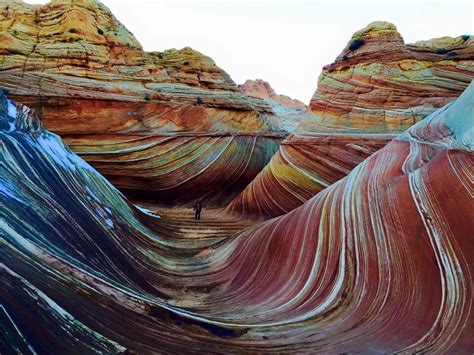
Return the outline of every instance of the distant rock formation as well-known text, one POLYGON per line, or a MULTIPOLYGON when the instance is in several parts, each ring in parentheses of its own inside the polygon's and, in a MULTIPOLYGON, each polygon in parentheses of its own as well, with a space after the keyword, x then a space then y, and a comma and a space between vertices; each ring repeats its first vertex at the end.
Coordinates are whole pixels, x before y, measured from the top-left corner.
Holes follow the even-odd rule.
POLYGON ((286 131, 291 133, 295 131, 299 123, 307 113, 308 107, 298 100, 292 99, 290 97, 282 95, 277 95, 269 83, 259 79, 255 80, 248 80, 243 84, 239 86, 242 93, 251 97, 259 98, 265 101, 272 109, 275 115, 277 115, 281 124, 282 128, 286 131))
POLYGON ((304 111, 308 108, 305 104, 300 101, 289 97, 284 95, 280 95, 276 94, 274 90, 269 83, 265 81, 260 79, 252 80, 248 79, 243 85, 239 85, 240 90, 245 94, 249 96, 265 99, 271 99, 283 106, 304 111))
POLYGON ((208 203, 222 204, 228 201, 247 185, 264 166, 276 150, 279 143, 288 133, 270 105, 264 100, 243 95, 227 73, 218 67, 213 60, 190 48, 146 53, 135 38, 112 14, 103 4, 94 0, 56 0, 44 5, 30 5, 18 0, 0 0, 0 86, 8 89, 12 98, 35 109, 47 128, 59 134, 77 152, 107 176, 113 183, 131 196, 138 198, 149 198, 165 203, 186 203, 198 197, 204 197, 208 203))
POLYGON ((333 64, 326 66, 319 78, 318 87, 310 103, 311 114, 303 116, 295 132, 284 141, 276 154, 265 168, 245 190, 229 205, 228 210, 238 214, 259 217, 274 217, 288 212, 306 201, 317 193, 345 176, 359 163, 389 142, 397 133, 401 132, 442 106, 458 97, 474 78, 474 37, 466 35, 455 38, 446 37, 405 45, 395 26, 386 22, 374 22, 354 34, 346 47, 333 64))

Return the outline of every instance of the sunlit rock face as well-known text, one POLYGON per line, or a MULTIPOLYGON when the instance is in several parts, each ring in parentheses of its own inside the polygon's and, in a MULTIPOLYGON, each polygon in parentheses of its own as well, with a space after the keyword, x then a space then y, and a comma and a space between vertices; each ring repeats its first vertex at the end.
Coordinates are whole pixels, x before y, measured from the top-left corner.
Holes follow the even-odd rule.
POLYGON ((273 154, 282 138, 288 134, 283 121, 278 118, 270 105, 263 99, 243 95, 226 72, 217 66, 212 59, 190 48, 160 52, 144 52, 139 42, 112 14, 102 3, 92 0, 57 0, 44 5, 29 5, 19 1, 0 0, 0 86, 8 89, 12 98, 35 109, 47 128, 58 134, 78 152, 100 170, 120 188, 136 195, 143 195, 144 190, 153 190, 147 196, 159 194, 164 198, 163 202, 179 203, 203 196, 210 202, 223 203, 230 199, 252 180, 273 154), (201 191, 201 187, 213 182, 223 171, 235 171, 220 186, 219 195, 201 191), (171 146, 161 146, 166 135, 179 149, 163 151, 171 146), (234 163, 229 156, 239 155, 239 164, 234 163), (114 172, 118 163, 122 167, 118 176, 114 172), (163 157, 167 160, 167 164, 160 163, 163 157), (165 173, 168 177, 164 183, 162 177, 165 173), (269 153, 263 155, 261 146, 269 153))
POLYGON ((260 217, 274 217, 285 213, 302 204, 315 194, 349 173, 355 166, 389 142, 392 138, 435 110, 458 97, 474 77, 474 39, 468 35, 453 38, 445 37, 406 45, 393 24, 382 22, 374 22, 354 34, 346 47, 333 63, 325 67, 319 78, 318 87, 310 103, 311 114, 302 117, 294 134, 286 139, 270 162, 256 178, 229 206, 229 211, 239 214, 260 217), (266 191, 263 195, 258 191, 266 191))
POLYGON ((432 114, 364 161, 348 175, 291 212, 243 231, 230 238, 212 244, 195 238, 195 246, 184 249, 173 238, 174 229, 164 229, 161 220, 141 213, 95 170, 66 147, 58 137, 43 129, 40 121, 29 109, 0 97, 0 293, 0 349, 4 352, 127 352, 284 352, 343 352, 470 353, 474 347, 473 300, 474 263, 473 246, 474 213, 472 209, 474 157, 474 83, 460 98, 432 114))

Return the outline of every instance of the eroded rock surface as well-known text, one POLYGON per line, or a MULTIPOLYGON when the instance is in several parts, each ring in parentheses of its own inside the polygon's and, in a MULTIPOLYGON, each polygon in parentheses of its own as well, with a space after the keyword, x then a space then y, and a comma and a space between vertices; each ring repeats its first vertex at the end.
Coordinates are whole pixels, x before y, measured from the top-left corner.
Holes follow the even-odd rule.
POLYGON ((311 110, 315 113, 314 121, 301 122, 299 133, 325 132, 400 132, 422 119, 435 110, 458 97, 474 78, 474 37, 467 35, 452 38, 446 37, 418 42, 414 44, 406 44, 394 25, 387 22, 374 22, 353 35, 346 47, 333 63, 325 67, 318 81, 318 88, 310 103, 311 110))
MULTIPOLYGON (((474 222, 472 172, 474 168, 473 133, 474 83, 460 98, 430 115, 364 161, 343 178, 288 214, 242 230, 230 237, 199 234, 181 239, 188 221, 171 223, 129 203, 122 194, 93 168, 67 148, 59 137, 44 129, 39 118, 26 107, 7 100, 0 94, 0 289, 0 349, 4 352, 45 353, 56 352, 153 353, 157 352, 274 353, 401 353, 470 353, 474 347, 473 326, 474 299, 472 290, 474 270, 473 238, 474 222)), ((226 227, 207 219, 207 228, 226 227)), ((232 231, 238 226, 233 219, 228 221, 232 231)))
POLYGON ((303 116, 294 134, 285 140, 272 160, 256 178, 229 206, 229 211, 239 214, 260 217, 274 217, 288 212, 346 175, 358 164, 389 142, 392 138, 435 110, 458 97, 474 78, 474 38, 468 35, 452 38, 446 37, 406 45, 394 25, 386 22, 374 22, 354 34, 344 50, 333 63, 325 67, 319 78, 318 87, 310 103, 311 114, 303 116), (256 191, 266 191, 262 195, 256 191))
POLYGON ((288 134, 283 123, 265 100, 244 95, 227 74, 208 57, 190 48, 167 50, 163 52, 144 52, 139 42, 112 14, 102 3, 92 0, 56 0, 44 5, 29 5, 18 0, 9 1, 1 0, 0 5, 0 86, 9 90, 10 97, 35 109, 47 128, 57 133, 79 153, 103 172, 117 186, 137 196, 151 196, 163 203, 186 203, 197 197, 203 197, 210 203, 222 204, 230 200, 263 168, 275 151, 282 138, 288 134), (232 172, 213 192, 207 187, 226 172, 232 172), (163 145, 163 141, 173 141, 174 148, 163 145), (266 154, 259 148, 264 146, 266 154))

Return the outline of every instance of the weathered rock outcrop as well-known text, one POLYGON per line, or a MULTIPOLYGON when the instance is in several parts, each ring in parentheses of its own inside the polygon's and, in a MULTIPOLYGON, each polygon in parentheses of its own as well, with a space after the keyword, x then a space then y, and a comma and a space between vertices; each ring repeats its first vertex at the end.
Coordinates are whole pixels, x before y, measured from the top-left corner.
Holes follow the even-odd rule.
POLYGON ((40 121, 25 107, 8 101, 0 94, 0 279, 0 347, 2 352, 47 353, 55 352, 108 353, 204 352, 219 353, 470 353, 474 347, 473 245, 474 212, 472 208, 474 157, 473 125, 474 89, 473 83, 460 98, 420 122, 359 165, 348 175, 290 213, 244 230, 225 240, 190 237, 185 248, 173 238, 181 224, 169 228, 159 219, 140 212, 95 170, 66 147, 57 136, 43 129, 40 121))
POLYGON ((229 211, 241 214, 265 217, 273 217, 290 211, 347 174, 359 163, 390 141, 394 136, 440 107, 456 98, 474 78, 474 38, 466 35, 455 38, 442 38, 405 45, 394 25, 384 22, 374 22, 354 34, 346 47, 333 64, 326 66, 319 78, 318 87, 310 103, 312 115, 307 114, 302 118, 294 135, 287 138, 269 164, 243 192, 229 205, 229 211), (256 191, 266 191, 262 195, 256 191))
POLYGON ((260 171, 274 152, 280 140, 287 134, 270 106, 264 100, 243 95, 230 77, 209 58, 190 48, 146 53, 135 38, 111 13, 102 3, 92 0, 55 0, 43 6, 2 0, 0 4, 0 86, 8 89, 11 97, 35 109, 47 128, 59 134, 77 151, 106 174, 111 181, 121 188, 131 190, 137 194, 158 197, 163 192, 163 201, 185 202, 200 196, 217 203, 222 203, 230 199, 260 171), (235 171, 217 190, 226 191, 218 196, 198 189, 224 172, 235 171), (164 136, 171 136, 168 140, 182 149, 172 149, 164 152, 164 136), (237 165, 233 161, 235 154, 241 159, 237 165), (167 164, 156 162, 160 151, 159 161, 167 160, 167 164), (167 174, 166 184, 159 177, 167 174), (263 147, 269 152, 263 154, 259 147, 263 147))
POLYGON ((291 133, 295 131, 299 123, 307 113, 308 107, 299 101, 283 95, 277 95, 270 84, 260 79, 255 80, 248 80, 243 84, 239 86, 242 93, 251 97, 262 99, 271 107, 274 114, 278 116, 281 127, 286 131, 291 133))
POLYGON ((301 122, 299 133, 306 133, 326 131, 332 133, 339 132, 401 132, 438 108, 458 97, 474 77, 474 37, 467 35, 454 38, 445 37, 406 45, 394 25, 386 22, 373 22, 363 29, 355 33, 342 53, 337 57, 335 62, 325 67, 318 81, 318 88, 310 103, 311 110, 315 113, 314 121, 301 122))
POLYGON ((289 97, 284 95, 278 95, 270 85, 269 83, 261 79, 253 80, 248 79, 243 85, 239 85, 241 92, 249 96, 265 99, 270 99, 283 106, 294 109, 305 111, 308 107, 300 101, 289 97))
POLYGON ((87 132, 111 132, 134 131, 145 132, 216 131, 266 131, 274 129, 253 109, 254 104, 264 104, 261 100, 253 102, 241 94, 238 88, 226 73, 209 58, 190 48, 149 53, 144 52, 136 39, 111 13, 102 3, 92 0, 56 0, 42 6, 26 4, 20 1, 0 1, 0 26, 1 84, 17 96, 28 99, 35 106, 47 125, 60 132, 78 132, 87 128, 87 132), (61 117, 66 112, 68 117, 61 117))

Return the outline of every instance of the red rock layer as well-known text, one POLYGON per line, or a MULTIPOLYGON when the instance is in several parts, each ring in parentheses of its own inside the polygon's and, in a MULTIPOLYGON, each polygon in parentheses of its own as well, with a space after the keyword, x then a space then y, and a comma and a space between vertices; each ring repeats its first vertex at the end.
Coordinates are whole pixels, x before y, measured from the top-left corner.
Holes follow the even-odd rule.
POLYGON ((356 33, 336 61, 325 67, 318 81, 318 88, 310 103, 311 113, 303 116, 293 136, 285 140, 278 152, 268 165, 228 208, 232 212, 243 215, 252 215, 256 217, 274 217, 288 212, 345 175, 365 158, 379 149, 397 132, 401 132, 459 95, 474 78, 474 39, 467 35, 454 38, 443 38, 406 45, 394 25, 384 22, 374 22, 356 33), (354 155, 354 147, 359 147, 359 152, 354 155), (327 142, 331 143, 325 149, 321 149, 327 142), (259 195, 257 191, 267 191, 259 195), (321 161, 326 162, 322 167, 321 161))
POLYGON ((281 144, 277 153, 246 189, 237 196, 227 208, 228 212, 245 216, 250 216, 266 218, 273 217, 288 213, 308 200, 318 192, 331 185, 345 176, 357 165, 369 156, 381 148, 392 139, 393 135, 374 135, 361 136, 347 135, 290 136, 281 144))
POLYGON ((326 189, 292 212, 248 230, 224 247, 217 249, 216 255, 231 261, 228 267, 212 275, 213 281, 220 280, 227 285, 206 301, 211 304, 225 301, 225 307, 214 312, 239 319, 239 312, 245 308, 245 324, 253 323, 255 327, 272 326, 272 333, 278 329, 293 346, 283 346, 279 351, 342 352, 469 353, 474 348, 473 297, 474 253, 474 211, 472 207, 474 192, 474 143, 473 138, 474 88, 473 84, 456 102, 437 111, 358 165, 349 175, 326 189))
POLYGON ((102 161, 88 160, 118 184, 123 190, 132 192, 133 196, 146 194, 148 188, 164 191, 162 203, 174 198, 176 203, 184 203, 183 198, 191 190, 201 191, 216 203, 223 203, 236 194, 257 174, 275 151, 274 147, 286 134, 283 122, 276 117, 271 106, 263 100, 243 95, 227 73, 217 66, 213 60, 190 48, 160 52, 144 52, 139 42, 112 14, 103 4, 94 0, 56 0, 44 5, 29 5, 17 0, 11 1, 0 0, 0 86, 8 89, 12 99, 28 104, 39 114, 47 128, 59 134, 68 142, 75 142, 74 149, 88 159, 93 154, 100 154, 102 161), (203 132, 221 135, 220 140, 226 143, 235 134, 242 147, 235 149, 231 143, 226 154, 216 158, 223 150, 212 151, 217 144, 201 147, 210 156, 200 155, 211 166, 213 173, 202 172, 203 164, 192 158, 185 162, 168 151, 167 160, 180 159, 169 174, 166 182, 161 178, 170 168, 161 171, 159 167, 166 165, 154 160, 140 143, 144 135, 150 140, 160 141, 166 133, 171 139, 182 133, 182 142, 194 141, 194 146, 201 146, 203 132), (209 186, 219 177, 212 174, 236 168, 226 156, 233 153, 245 155, 239 157, 242 163, 249 162, 248 171, 241 171, 227 178, 228 185, 220 185, 214 196, 208 196, 209 186), (145 154, 140 158, 120 162, 121 154, 110 153, 109 141, 122 141, 124 149, 145 154), (103 161, 112 166, 121 166, 121 179, 114 179, 103 161), (263 154, 255 146, 269 148, 268 153, 263 154), (153 168, 143 169, 142 161, 147 161, 153 168), (168 187, 179 185, 183 188, 179 191, 168 187), (141 175, 137 184, 137 170, 141 175), (230 194, 223 197, 223 189, 230 194), (87 141, 87 137, 93 137, 94 141, 87 141), (78 135, 83 138, 74 141, 78 135), (203 176, 209 176, 207 183, 203 176))

